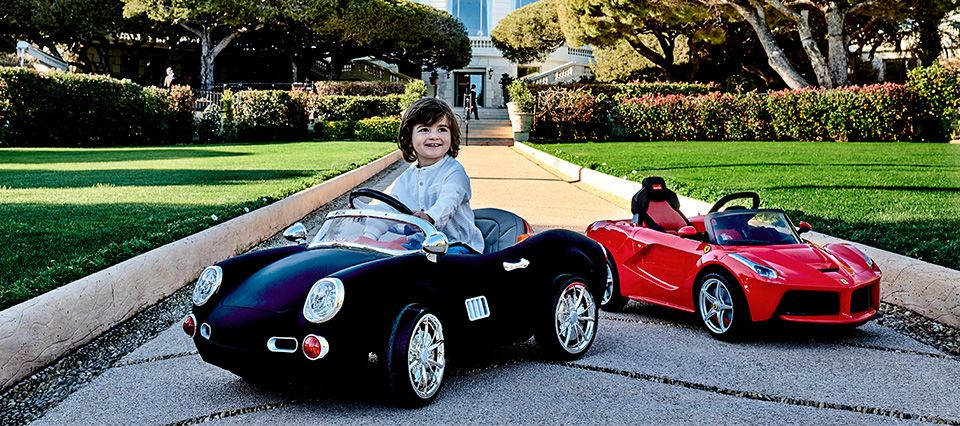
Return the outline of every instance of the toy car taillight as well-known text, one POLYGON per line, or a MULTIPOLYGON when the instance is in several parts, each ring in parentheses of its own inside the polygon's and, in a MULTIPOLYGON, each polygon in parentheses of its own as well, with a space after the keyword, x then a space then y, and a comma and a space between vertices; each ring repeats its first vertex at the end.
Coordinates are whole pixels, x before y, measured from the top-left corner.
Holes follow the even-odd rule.
POLYGON ((308 359, 313 360, 321 358, 329 352, 329 343, 322 337, 310 334, 304 338, 302 348, 304 354, 308 359))
POLYGON ((194 315, 190 314, 184 318, 182 326, 183 330, 188 336, 193 337, 196 331, 196 320, 194 315))

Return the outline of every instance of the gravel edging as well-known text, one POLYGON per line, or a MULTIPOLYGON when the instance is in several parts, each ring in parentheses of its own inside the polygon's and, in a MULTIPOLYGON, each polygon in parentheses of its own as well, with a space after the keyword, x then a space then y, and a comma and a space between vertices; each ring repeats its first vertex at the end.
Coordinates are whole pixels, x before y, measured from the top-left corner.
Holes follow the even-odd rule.
MULTIPOLYGON (((112 367, 126 355, 149 341, 178 322, 190 312, 192 285, 186 285, 171 295, 129 319, 113 327, 96 338, 34 373, 0 393, 0 425, 14 425, 27 424, 39 418, 50 409, 112 367)), ((327 203, 300 220, 314 234, 328 212, 347 207, 349 194, 344 194, 327 203)), ((291 244, 283 238, 282 231, 254 246, 250 251, 291 244)), ((405 167, 407 163, 397 162, 360 184, 367 185, 379 181, 400 167, 405 167)))

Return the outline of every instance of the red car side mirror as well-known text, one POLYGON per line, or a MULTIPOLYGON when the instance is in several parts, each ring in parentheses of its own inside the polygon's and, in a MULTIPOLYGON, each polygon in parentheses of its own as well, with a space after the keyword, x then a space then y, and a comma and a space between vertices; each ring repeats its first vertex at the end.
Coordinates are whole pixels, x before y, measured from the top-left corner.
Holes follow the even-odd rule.
POLYGON ((802 234, 808 232, 812 230, 812 226, 808 223, 804 221, 800 221, 797 230, 798 234, 802 234))
POLYGON ((681 227, 678 231, 678 236, 683 238, 687 238, 694 237, 698 235, 696 228, 690 225, 681 227))

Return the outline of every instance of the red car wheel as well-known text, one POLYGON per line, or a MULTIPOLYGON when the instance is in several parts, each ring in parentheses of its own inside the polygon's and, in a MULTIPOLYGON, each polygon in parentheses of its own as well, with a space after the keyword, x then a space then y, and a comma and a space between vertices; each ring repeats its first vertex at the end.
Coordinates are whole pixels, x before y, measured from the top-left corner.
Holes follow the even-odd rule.
POLYGON ((723 340, 733 339, 741 335, 745 329, 749 327, 751 321, 748 307, 739 284, 734 280, 722 274, 716 273, 708 273, 701 279, 697 289, 697 311, 705 327, 713 337, 723 340))

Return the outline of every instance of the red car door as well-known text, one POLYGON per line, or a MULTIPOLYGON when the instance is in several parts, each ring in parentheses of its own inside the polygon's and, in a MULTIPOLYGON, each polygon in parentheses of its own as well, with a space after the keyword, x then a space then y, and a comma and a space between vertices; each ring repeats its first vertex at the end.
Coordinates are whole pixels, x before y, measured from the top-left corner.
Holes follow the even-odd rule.
POLYGON ((696 269, 698 261, 703 254, 701 242, 646 228, 638 228, 631 239, 635 254, 634 266, 639 278, 637 283, 640 287, 631 291, 623 291, 628 295, 633 293, 647 299, 686 310, 694 309, 691 290, 685 281, 696 269))

